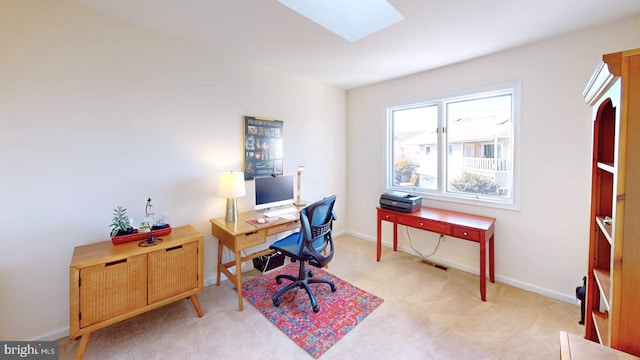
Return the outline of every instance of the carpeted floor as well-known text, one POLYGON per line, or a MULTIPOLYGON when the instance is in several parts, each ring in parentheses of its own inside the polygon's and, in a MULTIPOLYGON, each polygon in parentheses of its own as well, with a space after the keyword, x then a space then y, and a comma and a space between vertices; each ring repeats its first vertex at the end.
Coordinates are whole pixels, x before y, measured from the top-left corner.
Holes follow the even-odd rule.
POLYGON ((313 278, 322 278, 332 281, 335 286, 334 293, 328 284, 322 283, 309 283, 320 310, 316 313, 313 309, 306 291, 298 287, 289 290, 280 296, 282 303, 277 307, 273 306, 272 297, 277 291, 291 283, 289 279, 283 279, 280 285, 273 279, 281 274, 287 274, 293 276, 298 276, 299 266, 297 262, 288 264, 268 273, 243 282, 243 296, 277 327, 315 358, 322 356, 326 351, 361 322, 382 303, 382 299, 351 284, 322 269, 315 268, 308 266, 313 272, 313 278))
MULTIPOLYGON (((578 322, 580 315, 579 307, 499 283, 487 285, 487 303, 479 299, 478 276, 453 269, 445 271, 423 264, 414 256, 384 248, 382 262, 375 262, 375 244, 352 236, 343 236, 336 239, 336 253, 327 271, 356 286, 383 298, 384 302, 360 324, 329 349, 320 359, 557 359, 559 352, 558 332, 562 330, 582 335, 584 329, 578 322)), ((92 333, 84 359, 311 359, 308 353, 294 343, 247 301, 242 312, 237 311, 237 294, 233 284, 226 280, 219 287, 209 286, 198 296, 205 316, 198 318, 189 299, 180 301, 92 333)), ((59 359, 72 359, 80 342, 64 338, 59 341, 59 359)), ((253 270, 245 275, 245 279, 260 275, 253 270)))

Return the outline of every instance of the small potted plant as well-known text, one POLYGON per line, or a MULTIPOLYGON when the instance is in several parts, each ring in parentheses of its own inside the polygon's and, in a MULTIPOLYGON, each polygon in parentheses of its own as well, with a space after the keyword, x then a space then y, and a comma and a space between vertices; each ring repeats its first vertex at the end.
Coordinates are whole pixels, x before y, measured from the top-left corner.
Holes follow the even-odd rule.
POLYGON ((112 222, 110 226, 112 228, 111 233, 111 237, 126 235, 132 233, 134 229, 131 224, 130 218, 126 215, 126 209, 119 206, 114 210, 114 214, 112 222))

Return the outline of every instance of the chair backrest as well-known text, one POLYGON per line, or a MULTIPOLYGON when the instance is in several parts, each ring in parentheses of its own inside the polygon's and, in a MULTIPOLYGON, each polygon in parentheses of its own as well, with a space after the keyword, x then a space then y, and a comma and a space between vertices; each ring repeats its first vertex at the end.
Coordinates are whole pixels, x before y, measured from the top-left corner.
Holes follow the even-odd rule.
POLYGON ((302 235, 298 244, 298 253, 305 256, 311 265, 318 267, 324 267, 330 262, 333 256, 334 249, 332 237, 332 224, 336 217, 333 208, 337 197, 333 195, 305 207, 300 212, 301 229, 302 235))

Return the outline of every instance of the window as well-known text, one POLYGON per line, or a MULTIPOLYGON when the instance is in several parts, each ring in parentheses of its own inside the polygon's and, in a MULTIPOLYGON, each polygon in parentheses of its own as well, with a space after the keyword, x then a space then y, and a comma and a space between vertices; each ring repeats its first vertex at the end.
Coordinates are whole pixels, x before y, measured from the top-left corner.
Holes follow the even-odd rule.
POLYGON ((516 207, 515 170, 518 119, 519 83, 511 83, 483 90, 431 101, 388 108, 388 133, 389 137, 387 183, 389 189, 421 194, 427 197, 464 202, 489 204, 511 208, 516 207))

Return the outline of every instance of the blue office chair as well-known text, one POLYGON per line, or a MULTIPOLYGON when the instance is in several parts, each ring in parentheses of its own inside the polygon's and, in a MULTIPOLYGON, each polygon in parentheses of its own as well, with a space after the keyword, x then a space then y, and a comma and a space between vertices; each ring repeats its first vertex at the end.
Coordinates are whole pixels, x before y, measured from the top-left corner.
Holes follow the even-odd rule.
POLYGON ((294 261, 300 261, 298 277, 286 274, 278 275, 275 280, 280 285, 283 278, 293 281, 278 291, 272 298, 273 303, 277 308, 282 302, 281 295, 292 289, 297 287, 305 289, 310 299, 313 311, 317 313, 320 309, 314 295, 309 287, 310 283, 325 283, 329 285, 332 292, 336 292, 336 286, 331 280, 320 278, 312 278, 312 272, 305 269, 305 263, 320 268, 324 267, 331 261, 334 251, 332 236, 332 223, 336 218, 333 208, 337 197, 333 195, 303 208, 300 213, 301 230, 282 239, 272 244, 270 248, 279 251, 294 261))

